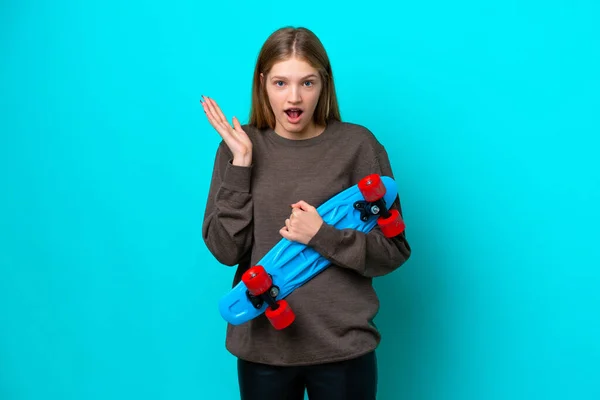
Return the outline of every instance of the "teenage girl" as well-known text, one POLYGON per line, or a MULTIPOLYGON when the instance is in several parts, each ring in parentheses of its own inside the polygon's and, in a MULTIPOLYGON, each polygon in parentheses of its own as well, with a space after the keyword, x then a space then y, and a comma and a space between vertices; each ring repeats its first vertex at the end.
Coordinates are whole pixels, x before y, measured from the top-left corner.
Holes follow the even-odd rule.
MULTIPOLYGON (((331 262, 331 266, 288 296, 287 300, 296 316, 295 322, 283 330, 275 330, 264 315, 237 326, 227 325, 226 348, 237 357, 241 399, 303 399, 306 389, 311 400, 375 399, 377 388, 377 363, 375 351, 380 341, 380 334, 373 321, 380 305, 372 284, 372 278, 390 273, 402 265, 410 256, 411 250, 404 233, 388 239, 377 226, 369 233, 337 228, 323 222, 316 208, 326 200, 370 174, 393 176, 387 152, 373 134, 363 126, 341 121, 330 60, 320 40, 309 29, 285 27, 272 33, 261 48, 254 71, 250 120, 244 127, 235 116, 231 125, 213 98, 203 96, 201 103, 208 120, 223 139, 217 149, 203 224, 203 238, 209 250, 221 264, 237 266, 233 284, 240 282, 242 274, 283 237, 312 247, 331 262)), ((392 206, 401 213, 400 199, 392 206)))

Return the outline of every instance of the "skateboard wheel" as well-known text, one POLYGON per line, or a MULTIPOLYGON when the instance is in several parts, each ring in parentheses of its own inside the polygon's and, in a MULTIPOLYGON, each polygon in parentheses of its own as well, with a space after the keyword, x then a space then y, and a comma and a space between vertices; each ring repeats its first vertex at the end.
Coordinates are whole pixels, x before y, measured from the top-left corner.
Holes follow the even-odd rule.
POLYGON ((245 285, 248 289, 252 295, 258 296, 267 291, 272 285, 272 279, 263 267, 259 265, 249 268, 242 276, 242 280, 245 285))
POLYGON ((381 217, 377 220, 379 226, 383 234, 388 238, 396 236, 403 232, 405 228, 405 224, 400 215, 398 210, 394 209, 389 210, 391 215, 387 218, 381 217))
POLYGON ((386 193, 386 189, 381 178, 378 174, 372 174, 365 177, 359 181, 358 186, 359 189, 366 201, 371 202, 377 201, 383 197, 386 193))
POLYGON ((276 302, 280 306, 275 310, 269 307, 265 310, 265 314, 268 319, 274 328, 278 330, 281 330, 289 326, 295 319, 295 315, 291 309, 287 301, 282 299, 276 302))

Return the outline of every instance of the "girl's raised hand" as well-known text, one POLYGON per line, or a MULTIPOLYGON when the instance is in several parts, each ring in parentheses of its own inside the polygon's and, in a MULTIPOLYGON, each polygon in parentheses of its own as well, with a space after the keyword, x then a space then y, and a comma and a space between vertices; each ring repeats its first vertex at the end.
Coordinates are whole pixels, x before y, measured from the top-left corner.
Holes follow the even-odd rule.
POLYGON ((233 154, 233 164, 240 166, 249 166, 252 162, 252 143, 248 136, 244 131, 236 117, 233 117, 233 128, 229 123, 214 100, 202 95, 204 101, 200 101, 206 114, 208 119, 211 124, 223 139, 233 154))

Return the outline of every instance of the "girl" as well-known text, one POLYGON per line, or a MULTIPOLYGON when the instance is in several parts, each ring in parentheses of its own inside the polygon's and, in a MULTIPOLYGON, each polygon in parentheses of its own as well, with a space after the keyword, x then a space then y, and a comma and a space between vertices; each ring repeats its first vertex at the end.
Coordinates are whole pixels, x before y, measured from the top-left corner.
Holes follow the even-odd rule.
MULTIPOLYGON (((237 267, 233 283, 237 284, 246 270, 253 265, 283 237, 312 247, 331 262, 331 266, 289 295, 286 299, 296 315, 295 322, 284 330, 275 330, 264 315, 238 326, 227 325, 226 348, 238 358, 238 379, 242 399, 303 399, 306 389, 311 400, 376 399, 377 365, 375 350, 381 340, 373 320, 380 306, 371 279, 393 272, 409 258, 411 251, 404 233, 393 238, 386 238, 378 227, 367 233, 336 228, 323 222, 315 208, 334 195, 372 173, 393 176, 386 150, 369 130, 359 125, 341 121, 330 61, 320 41, 309 29, 286 27, 273 32, 260 50, 253 77, 250 122, 243 127, 235 116, 232 127, 213 98, 203 97, 202 106, 210 123, 222 138, 216 154, 203 225, 203 238, 209 250, 220 263, 237 267)), ((398 198, 393 207, 402 213, 398 198)))

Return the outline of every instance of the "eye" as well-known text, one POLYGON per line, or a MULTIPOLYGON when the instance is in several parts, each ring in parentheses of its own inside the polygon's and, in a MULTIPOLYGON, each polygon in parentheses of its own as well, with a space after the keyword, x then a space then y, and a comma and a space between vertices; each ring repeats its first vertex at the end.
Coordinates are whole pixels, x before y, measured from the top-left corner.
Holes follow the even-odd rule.
POLYGON ((307 81, 306 80, 305 85, 310 87, 311 85, 312 87, 313 83, 312 81, 307 81))
POLYGON ((277 82, 276 80, 275 85, 280 87, 283 86, 284 82, 280 80, 278 81, 277 82))

